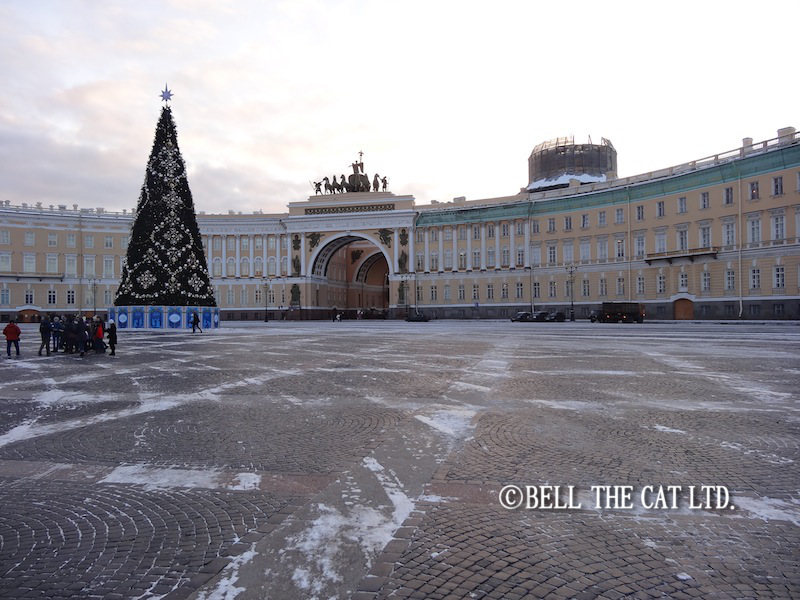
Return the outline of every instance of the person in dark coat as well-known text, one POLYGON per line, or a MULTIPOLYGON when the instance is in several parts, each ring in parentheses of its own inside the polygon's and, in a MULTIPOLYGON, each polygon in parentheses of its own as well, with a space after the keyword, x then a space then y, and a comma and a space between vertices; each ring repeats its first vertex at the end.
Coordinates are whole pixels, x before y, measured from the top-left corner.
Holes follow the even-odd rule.
POLYGON ((105 333, 103 320, 96 314, 93 319, 92 340, 93 349, 95 353, 105 353, 105 344, 103 340, 105 333))
POLYGON ((108 324, 107 330, 108 344, 111 350, 110 356, 115 356, 115 348, 117 344, 117 331, 115 323, 113 319, 109 319, 108 324))
POLYGON ((86 322, 83 317, 80 317, 77 322, 76 334, 77 340, 77 345, 80 352, 80 357, 83 357, 87 349, 90 338, 90 328, 89 323, 86 322))
POLYGON ((41 320, 39 326, 39 330, 41 338, 41 343, 37 354, 42 357, 42 350, 46 349, 47 356, 50 356, 50 343, 52 327, 49 317, 46 314, 41 320))
POLYGON ((12 318, 3 331, 7 341, 7 352, 9 359, 11 356, 11 349, 13 343, 16 349, 16 356, 20 356, 19 345, 19 341, 21 333, 20 329, 16 324, 15 320, 12 318))
POLYGON ((61 340, 63 331, 63 324, 57 315, 53 320, 51 324, 51 332, 52 348, 53 352, 57 352, 61 344, 61 340))
POLYGON ((199 329, 201 334, 203 332, 200 326, 200 319, 197 313, 198 312, 194 312, 192 316, 192 321, 191 319, 192 327, 192 332, 195 333, 195 329, 199 329))

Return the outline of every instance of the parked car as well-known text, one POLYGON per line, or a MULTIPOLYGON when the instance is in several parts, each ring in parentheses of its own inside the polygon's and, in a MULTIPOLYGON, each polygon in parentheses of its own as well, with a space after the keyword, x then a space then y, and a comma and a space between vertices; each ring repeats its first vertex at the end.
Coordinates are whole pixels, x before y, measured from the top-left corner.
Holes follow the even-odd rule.
POLYGON ((589 318, 592 323, 594 323, 600 320, 601 319, 602 311, 597 309, 594 309, 590 311, 589 318))
POLYGON ((541 322, 547 321, 547 319, 550 313, 547 311, 538 311, 534 313, 533 318, 534 321, 541 322))
POLYGON ((511 322, 530 322, 534 320, 532 312, 517 312, 515 316, 511 317, 511 322))
POLYGON ((566 319, 565 313, 562 311, 553 311, 547 315, 547 321, 554 322, 564 322, 566 319))
POLYGON ((411 313, 406 316, 405 320, 409 322, 428 322, 430 318, 426 315, 421 313, 411 313))

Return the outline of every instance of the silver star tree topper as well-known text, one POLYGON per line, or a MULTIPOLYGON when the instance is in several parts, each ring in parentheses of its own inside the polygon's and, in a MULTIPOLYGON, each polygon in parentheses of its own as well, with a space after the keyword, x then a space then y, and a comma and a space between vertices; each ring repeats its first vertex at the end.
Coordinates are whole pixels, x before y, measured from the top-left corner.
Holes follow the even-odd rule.
POLYGON ((160 93, 162 101, 170 101, 172 97, 172 93, 168 88, 167 84, 165 82, 165 89, 160 93))

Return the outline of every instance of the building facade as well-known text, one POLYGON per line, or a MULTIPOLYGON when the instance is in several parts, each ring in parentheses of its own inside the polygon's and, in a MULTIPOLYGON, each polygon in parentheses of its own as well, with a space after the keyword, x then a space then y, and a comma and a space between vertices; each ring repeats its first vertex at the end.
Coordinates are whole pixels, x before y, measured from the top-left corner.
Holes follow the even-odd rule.
MULTIPOLYGON (((786 127, 776 138, 755 144, 748 139, 736 150, 643 175, 583 184, 576 178, 564 187, 495 198, 418 206, 413 198, 382 191, 318 195, 288 205, 287 214, 197 214, 208 266, 223 320, 328 318, 334 310, 353 317, 359 309, 369 316, 401 317, 414 310, 436 318, 505 318, 520 310, 570 309, 581 319, 604 301, 635 301, 645 304, 647 319, 799 319, 800 311, 800 135, 786 127)), ((72 206, 13 205, 0 202, 0 319, 36 320, 41 313, 102 313, 113 303, 134 215, 72 206)))

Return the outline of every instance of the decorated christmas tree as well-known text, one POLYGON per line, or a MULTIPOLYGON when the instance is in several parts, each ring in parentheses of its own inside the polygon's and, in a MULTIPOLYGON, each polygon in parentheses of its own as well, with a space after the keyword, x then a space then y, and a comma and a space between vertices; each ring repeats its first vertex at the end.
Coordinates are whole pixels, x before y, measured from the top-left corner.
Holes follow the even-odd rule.
MULTIPOLYGON (((176 128, 169 105, 163 107, 156 131, 131 233, 127 255, 115 301, 115 306, 147 305, 172 306, 216 306, 186 173, 185 165, 178 146, 176 128)), ((172 95, 166 88, 161 98, 168 101, 172 95)))

